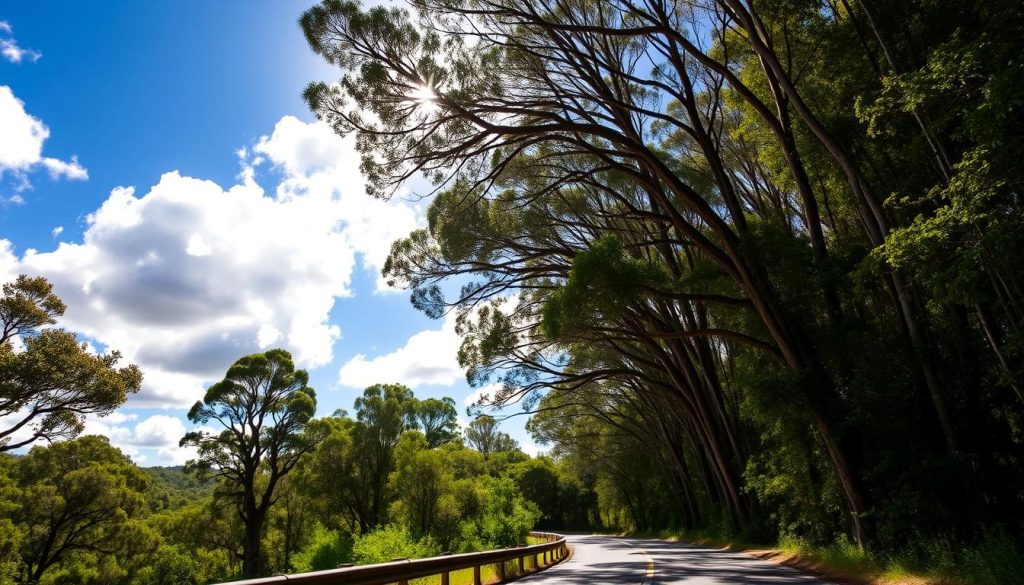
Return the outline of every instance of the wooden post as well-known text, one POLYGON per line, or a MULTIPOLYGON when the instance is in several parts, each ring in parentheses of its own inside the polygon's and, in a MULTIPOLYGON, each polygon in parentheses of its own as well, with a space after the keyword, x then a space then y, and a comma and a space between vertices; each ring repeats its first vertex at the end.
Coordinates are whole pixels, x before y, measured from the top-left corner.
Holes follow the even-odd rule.
POLYGON ((482 585, 481 578, 481 567, 477 564, 473 569, 473 573, 474 585, 482 585))
POLYGON ((518 556, 518 562, 519 574, 520 576, 524 574, 525 574, 525 572, 524 557, 520 556, 519 558, 518 556))
MULTIPOLYGON (((500 582, 504 582, 506 578, 506 572, 505 561, 501 561, 497 563, 497 575, 500 582)), ((441 585, 448 585, 446 582, 441 585)))
POLYGON ((448 571, 444 571, 446 572, 441 573, 441 585, 449 585, 450 578, 450 574, 448 571))

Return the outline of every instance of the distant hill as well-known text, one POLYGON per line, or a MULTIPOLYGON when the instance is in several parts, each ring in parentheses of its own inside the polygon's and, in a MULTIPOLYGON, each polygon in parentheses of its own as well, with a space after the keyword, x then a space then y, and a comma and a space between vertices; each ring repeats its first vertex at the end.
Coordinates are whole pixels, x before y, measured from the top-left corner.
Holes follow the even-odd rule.
POLYGON ((200 482, 193 475, 185 473, 183 466, 173 466, 167 467, 156 466, 141 468, 154 480, 150 491, 157 508, 166 509, 176 509, 198 500, 212 493, 215 483, 211 481, 200 482))

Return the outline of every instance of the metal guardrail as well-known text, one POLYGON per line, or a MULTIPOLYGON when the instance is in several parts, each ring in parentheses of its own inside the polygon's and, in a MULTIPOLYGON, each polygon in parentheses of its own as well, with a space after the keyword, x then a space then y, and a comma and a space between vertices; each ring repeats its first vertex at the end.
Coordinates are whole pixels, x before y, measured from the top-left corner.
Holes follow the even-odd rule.
POLYGON ((564 559, 568 552, 565 536, 549 533, 531 532, 529 536, 548 539, 544 543, 528 546, 409 560, 401 560, 378 564, 358 566, 313 572, 277 576, 233 582, 229 585, 254 585, 292 583, 296 585, 384 585, 389 584, 408 585, 409 580, 440 575, 442 585, 449 585, 450 572, 473 568, 473 585, 481 585, 481 567, 495 565, 500 583, 511 577, 518 577, 527 574, 526 559, 532 556, 535 570, 541 570, 564 559), (513 574, 508 576, 506 564, 510 561, 516 561, 513 574))

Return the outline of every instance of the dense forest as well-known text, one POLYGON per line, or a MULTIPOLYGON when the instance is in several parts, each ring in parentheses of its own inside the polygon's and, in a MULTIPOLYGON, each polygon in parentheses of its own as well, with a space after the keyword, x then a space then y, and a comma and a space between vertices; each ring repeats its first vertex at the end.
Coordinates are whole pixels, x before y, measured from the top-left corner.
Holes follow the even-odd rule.
POLYGON ((371 195, 388 198, 414 177, 431 180, 427 226, 394 243, 383 274, 431 318, 455 313, 462 344, 457 357, 471 385, 501 384, 472 408, 475 420, 460 431, 451 399, 421 399, 400 383, 369 386, 353 410, 315 419, 316 393, 284 349, 242 357, 187 415, 197 428, 181 439, 199 455, 183 469, 140 469, 102 437, 81 436, 83 415, 109 413, 140 387, 142 373, 112 352, 98 357, 56 324, 65 307, 44 278, 23 277, 5 286, 0 304, 0 413, 14 425, 0 430, 0 583, 193 583, 514 545, 531 529, 660 531, 853 550, 863 558, 902 561, 913 567, 974 567, 968 582, 1011 583, 1024 578, 1024 96, 1024 10, 1012 0, 412 0, 407 7, 364 7, 358 2, 323 0, 299 21, 312 50, 341 71, 337 83, 310 83, 303 96, 319 119, 356 140, 371 195), (528 457, 497 426, 495 407, 529 414, 528 430, 551 456, 528 457), (10 453, 41 439, 50 443, 17 456, 10 453))
POLYGON ((312 49, 342 72, 337 83, 312 83, 304 94, 312 110, 341 134, 355 134, 373 195, 388 197, 411 176, 434 180, 428 226, 395 244, 384 274, 430 316, 456 311, 463 340, 459 357, 472 383, 501 381, 503 387, 487 404, 518 403, 532 413, 532 432, 554 444, 554 455, 609 484, 636 528, 714 529, 758 539, 797 538, 824 544, 839 541, 882 555, 900 551, 936 562, 976 545, 1017 558, 1024 517, 1024 393, 1022 389, 1024 104, 1023 12, 1016 1, 738 0, 414 0, 408 10, 326 0, 300 21, 312 49))
MULTIPOLYGON (((258 430, 241 442, 234 442, 241 427, 227 425, 222 433, 195 431, 184 441, 207 441, 195 461, 182 468, 139 468, 104 437, 88 435, 34 447, 24 455, 0 454, 0 583, 164 585, 204 584, 254 576, 336 568, 347 563, 363 564, 517 545, 527 542, 527 534, 534 526, 589 526, 589 515, 597 515, 594 491, 562 477, 552 459, 528 457, 488 416, 480 417, 459 433, 452 399, 418 399, 402 385, 375 385, 358 397, 354 418, 341 411, 320 419, 305 418, 301 430, 275 448, 274 442, 287 435, 284 413, 296 412, 298 389, 283 393, 275 403, 252 400, 245 406, 258 430), (234 447, 226 462, 211 466, 211 456, 229 442, 234 447), (248 483, 233 472, 244 469, 243 459, 254 465, 248 483), (252 494, 260 516, 256 522, 247 507, 252 494), (263 416, 277 421, 261 427, 263 416)), ((210 388, 206 404, 225 386, 223 382, 210 388)), ((283 375, 279 369, 267 388, 278 387, 283 375)), ((247 356, 238 363, 260 361, 261 356, 247 356)), ((284 352, 271 350, 271 359, 281 359, 284 352)))
POLYGON ((3 285, 0 306, 0 480, 0 584, 195 585, 273 574, 315 570, 524 544, 533 526, 588 526, 599 514, 593 489, 579 485, 549 458, 530 458, 490 415, 477 417, 461 430, 453 399, 420 398, 400 383, 369 386, 354 402, 354 417, 343 411, 316 419, 316 394, 287 351, 276 349, 240 358, 187 414, 197 427, 181 438, 181 446, 194 446, 196 457, 183 468, 140 468, 104 436, 82 435, 86 416, 109 414, 141 387, 142 373, 135 365, 119 366, 120 354, 112 350, 100 355, 57 324, 67 308, 45 278, 24 276, 3 285), (18 450, 39 441, 25 453, 18 450))

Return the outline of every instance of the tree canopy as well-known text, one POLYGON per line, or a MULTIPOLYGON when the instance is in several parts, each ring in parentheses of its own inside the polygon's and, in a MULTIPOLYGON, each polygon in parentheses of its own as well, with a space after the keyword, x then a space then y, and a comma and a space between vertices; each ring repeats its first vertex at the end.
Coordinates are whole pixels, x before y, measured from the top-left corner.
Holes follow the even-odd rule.
POLYGON ((0 415, 6 422, 0 429, 0 452, 11 451, 43 439, 50 441, 75 437, 83 431, 85 414, 104 415, 112 412, 141 387, 142 371, 135 365, 116 367, 122 356, 116 350, 98 354, 69 331, 51 327, 65 311, 65 306, 46 278, 21 275, 14 281, 3 285, 3 295, 0 300, 0 415))
POLYGON ((569 2, 557 0, 415 0, 408 9, 326 0, 304 14, 301 24, 312 49, 341 71, 337 83, 310 83, 304 95, 312 110, 340 134, 354 134, 372 194, 386 197, 417 173, 436 183, 426 227, 395 243, 383 272, 390 283, 410 289, 413 304, 434 317, 454 310, 463 342, 458 356, 472 384, 501 383, 492 404, 520 403, 534 415, 536 433, 590 468, 581 476, 616 486, 602 492, 628 508, 635 524, 650 525, 656 506, 674 506, 673 522, 696 529, 723 522, 737 531, 830 541, 848 537, 861 548, 889 550, 920 539, 970 539, 992 524, 1017 533, 1024 510, 1011 486, 1022 482, 1021 293, 1020 167, 1005 157, 1019 158, 1020 94, 1007 88, 1020 77, 1020 12, 1011 1, 969 5, 951 0, 922 5, 809 1, 766 3, 738 0, 569 2), (657 475, 661 501, 637 501, 650 487, 631 481, 640 473, 657 475), (614 457, 598 462, 585 455, 598 444, 614 457), (643 445, 655 447, 647 462, 636 457, 643 445))
POLYGON ((314 448, 319 439, 318 428, 306 429, 316 409, 315 391, 308 386, 308 374, 303 370, 296 370, 289 353, 281 348, 240 358, 228 370, 223 380, 209 387, 203 400, 195 404, 188 413, 189 420, 200 425, 216 424, 221 428, 217 431, 197 430, 186 434, 181 440, 181 446, 195 446, 199 455, 186 466, 205 477, 222 480, 223 489, 217 494, 232 501, 245 529, 243 545, 243 577, 257 577, 262 569, 261 536, 268 511, 276 500, 280 482, 296 466, 302 455, 314 448))

